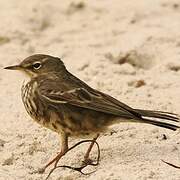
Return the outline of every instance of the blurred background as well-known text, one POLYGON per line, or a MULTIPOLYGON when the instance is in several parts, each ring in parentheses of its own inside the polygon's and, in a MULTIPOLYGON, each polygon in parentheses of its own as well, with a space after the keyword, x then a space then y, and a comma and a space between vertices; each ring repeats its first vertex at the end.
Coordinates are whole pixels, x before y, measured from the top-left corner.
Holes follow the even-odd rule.
MULTIPOLYGON (((180 113, 180 98, 179 94, 180 86, 179 82, 180 74, 180 0, 125 0, 92 0, 88 1, 78 0, 68 0, 64 1, 54 0, 33 0, 29 1, 21 0, 0 0, 0 87, 1 91, 0 100, 0 180, 23 179, 31 180, 44 178, 46 176, 32 172, 47 162, 59 149, 59 140, 56 134, 34 123, 26 113, 21 102, 20 88, 25 76, 16 72, 3 71, 3 67, 18 63, 28 56, 37 53, 47 54, 60 57, 70 71, 95 88, 107 93, 136 108, 153 109, 180 113)), ((113 126, 113 133, 108 133, 99 140, 102 151, 102 158, 96 173, 86 177, 68 170, 59 170, 53 174, 52 179, 63 179, 67 180, 78 179, 84 179, 113 180, 118 179, 145 180, 149 179, 162 180, 179 180, 180 171, 161 163, 161 159, 172 161, 180 164, 179 147, 180 134, 147 125, 127 124, 113 126), (165 133, 166 139, 163 138, 165 133)), ((77 157, 84 152, 82 147, 77 153, 62 161, 67 164, 81 162, 77 157)), ((78 141, 71 140, 72 144, 78 141)))

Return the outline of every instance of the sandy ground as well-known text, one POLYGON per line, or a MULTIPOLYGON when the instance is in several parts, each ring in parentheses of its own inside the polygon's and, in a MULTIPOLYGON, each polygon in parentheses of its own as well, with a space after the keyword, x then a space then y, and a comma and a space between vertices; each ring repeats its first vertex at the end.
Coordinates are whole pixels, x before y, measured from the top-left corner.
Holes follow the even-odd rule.
MULTIPOLYGON (((44 174, 40 174, 33 172, 48 162, 59 150, 59 139, 58 135, 40 126, 31 120, 25 111, 20 98, 20 88, 24 77, 20 73, 6 71, 1 68, 6 66, 16 64, 26 57, 35 53, 43 53, 61 57, 70 71, 95 88, 107 93, 132 106, 138 108, 161 110, 180 113, 180 82, 180 1, 168 0, 129 0, 123 1, 111 0, 72 1, 46 0, 42 1, 38 0, 27 1, 19 0, 0 0, 0 7, 0 83, 1 94, 0 109, 0 180, 40 180, 45 178, 50 169, 44 174)), ((84 176, 71 170, 61 169, 55 171, 50 179, 57 180, 72 180, 76 179, 105 180, 180 180, 180 170, 168 166, 160 161, 163 159, 180 165, 180 133, 148 125, 124 123, 113 126, 113 133, 108 133, 100 137, 98 141, 101 148, 101 160, 96 172, 88 176, 84 176)), ((79 166, 87 146, 83 145, 62 159, 61 164, 79 166)), ((74 144, 80 139, 70 139, 70 145, 74 144)))

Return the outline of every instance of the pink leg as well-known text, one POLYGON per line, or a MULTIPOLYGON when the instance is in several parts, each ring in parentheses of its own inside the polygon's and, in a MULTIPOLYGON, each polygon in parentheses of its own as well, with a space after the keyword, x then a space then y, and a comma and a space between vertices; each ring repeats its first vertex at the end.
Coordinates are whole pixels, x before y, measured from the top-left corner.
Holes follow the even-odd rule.
MULTIPOLYGON (((84 157, 84 163, 88 163, 92 161, 89 159, 89 156, 94 144, 94 142, 91 142, 90 146, 88 148, 86 153, 84 157)), ((93 139, 95 142, 99 136, 99 134, 96 134, 98 135, 94 138, 93 139)))
POLYGON ((54 167, 56 167, 58 163, 62 156, 64 156, 68 150, 68 138, 65 133, 61 134, 61 149, 60 153, 47 164, 46 164, 42 170, 43 173, 46 169, 48 167, 55 162, 54 167))

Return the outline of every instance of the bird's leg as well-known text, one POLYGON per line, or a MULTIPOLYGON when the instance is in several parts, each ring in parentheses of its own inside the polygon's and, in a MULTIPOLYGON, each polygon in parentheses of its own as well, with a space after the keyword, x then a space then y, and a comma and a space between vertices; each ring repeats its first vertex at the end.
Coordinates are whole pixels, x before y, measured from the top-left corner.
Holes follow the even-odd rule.
POLYGON ((51 160, 47 165, 46 163, 45 169, 55 162, 54 167, 56 167, 58 162, 59 162, 60 158, 65 155, 68 150, 61 150, 56 157, 51 160))
POLYGON ((66 134, 64 133, 62 134, 61 135, 61 149, 59 154, 58 152, 58 155, 47 164, 46 164, 42 170, 44 172, 46 169, 48 167, 55 162, 54 167, 54 169, 57 165, 62 156, 64 156, 68 151, 68 138, 66 134))
POLYGON ((54 167, 56 167, 61 157, 65 155, 68 151, 69 147, 68 149, 68 137, 66 136, 65 140, 62 144, 62 147, 60 152, 56 157, 56 158, 55 162, 54 167))
POLYGON ((93 140, 87 150, 84 156, 84 159, 83 164, 92 164, 92 161, 89 157, 91 151, 95 143, 95 142, 99 136, 99 135, 98 133, 94 139, 93 137, 93 140))
MULTIPOLYGON (((74 167, 66 165, 55 166, 53 169, 52 168, 45 180, 48 180, 50 176, 54 171, 55 169, 60 168, 67 168, 72 170, 77 171, 84 175, 89 175, 95 171, 89 173, 85 173, 81 171, 89 165, 96 166, 99 164, 100 154, 100 148, 98 143, 94 140, 84 140, 82 141, 81 141, 75 144, 74 146, 70 147, 66 153, 69 151, 70 151, 76 147, 83 143, 90 142, 94 142, 94 144, 96 144, 98 152, 97 159, 97 163, 90 163, 86 164, 88 163, 81 165, 83 166, 78 167, 74 167)), ((94 139, 98 139, 96 138, 98 137, 94 138, 94 139)))

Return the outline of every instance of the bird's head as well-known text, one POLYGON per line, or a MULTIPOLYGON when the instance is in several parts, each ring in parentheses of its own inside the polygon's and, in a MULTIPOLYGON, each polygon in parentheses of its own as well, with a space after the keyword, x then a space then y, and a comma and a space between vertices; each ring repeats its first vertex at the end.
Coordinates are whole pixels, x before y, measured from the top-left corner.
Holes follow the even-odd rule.
POLYGON ((47 74, 53 72, 61 72, 66 69, 63 62, 59 59, 59 58, 47 55, 40 54, 36 54, 31 56, 30 56, 23 60, 20 64, 12 66, 5 67, 5 69, 12 70, 19 70, 24 72, 31 77, 35 77, 39 75, 47 73, 47 74))

